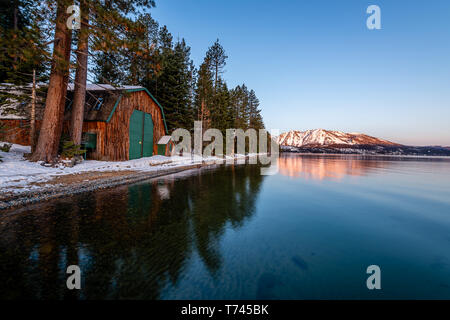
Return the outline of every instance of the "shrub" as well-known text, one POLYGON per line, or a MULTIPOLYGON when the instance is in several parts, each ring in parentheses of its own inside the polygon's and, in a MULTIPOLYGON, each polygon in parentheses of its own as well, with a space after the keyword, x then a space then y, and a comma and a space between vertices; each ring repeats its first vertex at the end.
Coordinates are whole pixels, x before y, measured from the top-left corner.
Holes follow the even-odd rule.
POLYGON ((0 147, 0 151, 5 152, 9 152, 12 146, 12 144, 8 143, 6 143, 1 146, 0 147))
POLYGON ((81 149, 81 146, 79 145, 74 144, 74 142, 69 140, 66 140, 62 142, 61 155, 64 158, 68 158, 70 159, 76 157, 74 156, 79 156, 85 153, 85 149, 81 149))

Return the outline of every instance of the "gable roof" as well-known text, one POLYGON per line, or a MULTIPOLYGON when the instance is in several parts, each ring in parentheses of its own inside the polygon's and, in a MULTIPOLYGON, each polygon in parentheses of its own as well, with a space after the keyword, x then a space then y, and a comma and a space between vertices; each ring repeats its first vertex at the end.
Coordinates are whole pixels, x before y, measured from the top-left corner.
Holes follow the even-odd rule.
MULTIPOLYGON (((88 84, 86 96, 84 120, 87 121, 100 121, 109 123, 117 108, 124 94, 129 94, 135 92, 144 91, 156 104, 160 108, 166 133, 168 133, 168 131, 163 108, 150 92, 145 87, 137 86, 129 86, 115 87, 105 84, 88 84)), ((69 84, 67 97, 65 117, 67 121, 70 117, 70 112, 73 101, 73 84, 69 84)))

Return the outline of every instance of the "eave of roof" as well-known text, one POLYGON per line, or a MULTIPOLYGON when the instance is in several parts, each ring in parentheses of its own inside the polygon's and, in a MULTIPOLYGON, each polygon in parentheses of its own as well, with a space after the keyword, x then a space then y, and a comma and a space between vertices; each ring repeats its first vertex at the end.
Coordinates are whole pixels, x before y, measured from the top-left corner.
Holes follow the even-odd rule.
MULTIPOLYGON (((88 83, 90 84, 86 84, 86 90, 89 91, 109 91, 124 90, 137 89, 144 88, 141 86, 131 86, 127 85, 119 86, 114 86, 107 84, 94 84, 88 83)), ((73 91, 74 89, 74 84, 69 82, 68 87, 68 91, 73 91)))

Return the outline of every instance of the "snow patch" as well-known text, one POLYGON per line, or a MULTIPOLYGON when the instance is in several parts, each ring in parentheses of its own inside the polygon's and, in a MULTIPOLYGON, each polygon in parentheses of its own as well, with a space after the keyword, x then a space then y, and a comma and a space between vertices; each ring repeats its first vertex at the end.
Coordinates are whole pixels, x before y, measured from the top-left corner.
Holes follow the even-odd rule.
MULTIPOLYGON (((40 188, 42 187, 31 185, 34 183, 44 183, 58 176, 88 172, 123 171, 139 171, 146 172, 157 171, 163 168, 195 164, 199 164, 205 162, 209 164, 220 163, 224 162, 224 158, 214 157, 202 157, 197 155, 179 156, 169 157, 158 155, 134 160, 114 162, 87 160, 73 167, 67 167, 63 165, 56 167, 48 167, 44 166, 39 162, 30 162, 24 158, 24 154, 32 152, 30 146, 26 146, 13 144, 9 152, 0 152, 1 161, 0 164, 0 189, 4 192, 11 192, 18 193, 40 188)), ((245 155, 236 155, 233 157, 226 157, 225 161, 243 160, 245 162, 245 155)), ((246 155, 252 157, 257 156, 257 154, 246 155)), ((0 142, 0 145, 4 143, 0 142)))

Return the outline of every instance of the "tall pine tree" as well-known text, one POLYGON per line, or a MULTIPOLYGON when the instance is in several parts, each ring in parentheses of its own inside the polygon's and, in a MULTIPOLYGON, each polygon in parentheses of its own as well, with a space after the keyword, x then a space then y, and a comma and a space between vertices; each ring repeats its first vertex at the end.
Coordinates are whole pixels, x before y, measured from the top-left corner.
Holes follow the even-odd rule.
POLYGON ((156 63, 155 64, 158 68, 156 72, 153 72, 153 78, 146 77, 145 81, 141 82, 141 85, 145 85, 149 89, 164 108, 167 125, 170 132, 178 128, 184 128, 189 129, 193 127, 194 114, 192 104, 192 89, 193 63, 190 57, 190 49, 186 44, 184 38, 173 45, 173 38, 165 25, 159 31, 156 63))
POLYGON ((226 63, 227 56, 224 49, 220 43, 218 38, 215 43, 209 48, 206 54, 206 58, 209 62, 209 66, 211 69, 211 71, 214 75, 214 88, 216 88, 219 80, 220 74, 224 73, 223 72, 223 68, 225 67, 226 63))
POLYGON ((254 90, 250 90, 248 97, 248 101, 249 107, 248 105, 249 115, 249 127, 255 129, 265 129, 264 124, 262 118, 261 111, 259 108, 260 103, 258 99, 254 90))
POLYGON ((211 127, 211 109, 213 108, 214 86, 213 74, 212 74, 210 66, 210 62, 206 57, 203 62, 200 66, 197 74, 197 78, 195 92, 195 109, 196 117, 197 121, 201 121, 203 130, 204 131, 211 127))

